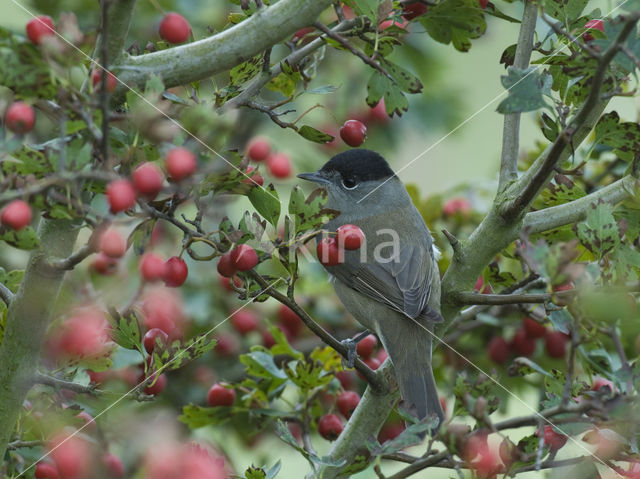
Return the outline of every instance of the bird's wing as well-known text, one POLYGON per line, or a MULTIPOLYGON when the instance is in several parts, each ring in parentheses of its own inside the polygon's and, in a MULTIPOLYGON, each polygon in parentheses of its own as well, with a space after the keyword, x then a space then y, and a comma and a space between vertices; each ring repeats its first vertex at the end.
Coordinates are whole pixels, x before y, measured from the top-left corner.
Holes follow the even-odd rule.
POLYGON ((442 321, 440 314, 432 309, 428 305, 435 265, 430 251, 423 248, 405 244, 400 250, 397 260, 386 262, 374 262, 362 263, 348 260, 336 267, 332 267, 328 270, 339 280, 351 288, 412 318, 422 317, 427 320, 434 321, 442 321))

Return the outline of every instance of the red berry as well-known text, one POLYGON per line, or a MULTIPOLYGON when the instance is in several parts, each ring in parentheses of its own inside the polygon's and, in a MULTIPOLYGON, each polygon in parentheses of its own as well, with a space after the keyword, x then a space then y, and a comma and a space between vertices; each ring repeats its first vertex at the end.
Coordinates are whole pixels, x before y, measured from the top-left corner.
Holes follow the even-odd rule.
POLYGON ((99 242, 99 251, 105 255, 112 258, 120 258, 125 254, 127 247, 126 241, 117 230, 110 228, 105 231, 101 234, 99 242))
POLYGON ((241 244, 232 250, 230 254, 232 262, 235 267, 238 271, 247 271, 252 269, 258 264, 259 260, 257 253, 252 247, 246 244, 241 244))
POLYGON ((320 239, 317 244, 316 251, 318 259, 323 266, 334 266, 340 264, 344 259, 344 253, 340 249, 337 241, 335 237, 328 237, 320 239))
POLYGON ((385 349, 380 349, 376 355, 376 359, 380 362, 381 365, 388 357, 388 354, 385 349))
POLYGON ((245 310, 240 310, 235 312, 234 312, 230 319, 232 325, 241 335, 245 335, 250 332, 255 331, 258 327, 259 321, 257 315, 251 311, 245 310))
MULTIPOLYGON (((599 19, 592 19, 585 24, 584 28, 588 30, 593 29, 599 30, 604 33, 604 25, 603 20, 599 19)), ((589 33, 585 32, 582 36, 585 41, 591 41, 595 38, 589 33)))
POLYGON ((292 169, 291 162, 289 156, 283 153, 274 153, 269 156, 266 161, 269 171, 271 175, 277 178, 287 178, 291 176, 292 169))
MULTIPOLYGON (((158 395, 166 388, 167 382, 167 378, 164 374, 160 374, 156 379, 154 373, 153 377, 144 389, 144 393, 150 395, 154 395, 154 396, 158 395)), ((143 374, 139 379, 139 382, 141 382, 146 378, 143 374)))
POLYGON ((153 351, 156 345, 156 338, 160 338, 160 343, 164 345, 168 342, 168 334, 164 331, 158 328, 153 328, 146 332, 143 338, 143 344, 145 349, 148 354, 152 354, 153 351))
POLYGON ((377 370, 380 366, 382 364, 380 360, 376 357, 371 357, 364 359, 364 361, 363 361, 369 368, 373 370, 377 370))
POLYGON ((308 34, 314 31, 316 29, 313 27, 305 27, 300 29, 292 36, 292 41, 295 43, 299 42, 301 39, 305 39, 305 41, 311 40, 310 39, 305 38, 308 34))
POLYGON ((220 256, 218 261, 217 270, 220 275, 226 278, 231 278, 237 272, 237 268, 233 261, 230 253, 220 256))
POLYGON ((343 427, 342 423, 340 419, 337 415, 333 414, 328 414, 321 417, 318 422, 318 430, 321 436, 325 439, 332 441, 338 438, 343 431, 343 427))
POLYGON ((521 356, 531 356, 535 350, 535 340, 529 337, 526 332, 524 328, 519 328, 512 339, 511 344, 511 349, 517 354, 521 356))
POLYGON ((29 105, 21 101, 13 102, 6 111, 5 116, 5 122, 8 129, 17 134, 25 134, 33 129, 35 122, 35 110, 29 105))
POLYGON ((118 264, 117 260, 108 256, 103 253, 99 253, 94 259, 91 264, 91 268, 100 274, 105 275, 110 275, 116 272, 118 264))
POLYGON ((176 181, 180 181, 192 175, 197 170, 197 163, 195 154, 186 148, 178 147, 172 149, 167 153, 166 160, 166 165, 169 175, 176 181))
POLYGON ((340 412, 345 418, 349 419, 356 408, 360 400, 360 396, 356 392, 350 391, 346 391, 337 396, 337 407, 340 412))
POLYGON ((32 218, 31 210, 29 204, 21 200, 13 200, 4 207, 0 216, 0 222, 4 225, 9 227, 15 230, 19 230, 29 225, 32 218))
POLYGON ((453 216, 459 214, 463 216, 467 216, 472 210, 471 205, 465 198, 452 198, 445 203, 443 207, 443 211, 444 215, 449 216, 453 216))
POLYGON ((474 290, 479 292, 482 294, 490 294, 491 292, 491 287, 489 284, 485 284, 484 280, 482 276, 478 277, 478 278, 474 287, 474 290))
POLYGON ((173 12, 165 15, 161 21, 159 27, 159 33, 162 38, 171 43, 176 44, 187 42, 191 31, 190 23, 181 15, 173 12))
MULTIPOLYGON (((172 340, 181 337, 186 319, 180 296, 174 291, 165 287, 161 286, 152 289, 145 294, 142 305, 142 310, 144 318, 143 322, 147 329, 157 328, 161 329, 167 333, 172 340)), ((161 265, 165 263, 160 261, 161 265)))
POLYGON ((406 30, 406 27, 408 23, 406 20, 401 21, 403 22, 395 21, 392 19, 387 19, 379 24, 378 29, 379 31, 383 31, 391 27, 391 26, 395 26, 404 30, 406 30))
POLYGON ((146 162, 141 164, 133 171, 132 176, 133 184, 138 193, 150 199, 154 199, 161 190, 163 185, 164 177, 159 168, 154 163, 146 162))
POLYGON ((616 392, 617 390, 614 385, 613 382, 607 379, 600 377, 596 377, 593 381, 591 388, 592 391, 596 391, 603 387, 607 387, 609 388, 611 392, 616 392))
POLYGON ((159 256, 153 253, 145 253, 142 257, 140 261, 139 269, 143 279, 150 282, 164 279, 166 272, 166 265, 163 259, 159 256))
POLYGON ((175 256, 168 259, 165 264, 165 273, 163 278, 166 286, 173 287, 178 287, 185 283, 188 273, 188 268, 185 261, 178 257, 175 256))
POLYGON ((125 469, 123 464, 120 458, 110 453, 108 453, 103 456, 101 461, 105 468, 108 474, 108 477, 117 479, 121 478, 125 476, 125 469))
POLYGON ((236 393, 234 389, 227 388, 220 384, 216 382, 210 389, 207 396, 207 400, 208 404, 212 407, 225 406, 231 406, 234 404, 236 397, 236 393))
MULTIPOLYGON (((118 83, 115 75, 108 70, 106 76, 107 92, 113 92, 116 88, 118 83)), ((98 90, 100 89, 102 80, 102 69, 95 69, 92 74, 92 83, 95 89, 98 90)))
POLYGON ((357 343, 357 353, 362 359, 366 359, 370 357, 373 353, 374 349, 377 345, 378 341, 375 335, 369 334, 357 343))
POLYGON ((59 474, 57 469, 55 465, 50 463, 42 462, 43 463, 38 463, 35 469, 35 479, 59 479, 59 474))
POLYGON ((89 358, 93 358, 98 357, 106 353, 109 349, 110 342, 108 322, 101 311, 93 308, 84 308, 74 312, 72 316, 65 321, 61 326, 57 334, 57 344, 59 351, 66 356, 78 358, 82 357, 89 358))
POLYGON ((354 147, 358 147, 364 142, 367 130, 365 125, 361 122, 357 120, 347 120, 340 129, 340 135, 343 141, 348 145, 354 147))
POLYGON ((490 341, 488 345, 488 354, 491 360, 498 364, 502 364, 506 362, 509 356, 509 347, 506 341, 503 337, 499 336, 494 336, 490 341))
MULTIPOLYGON (((544 436, 544 443, 549 445, 552 450, 557 450, 561 448, 567 443, 568 437, 565 435, 555 431, 550 425, 545 425, 543 434, 544 436)), ((539 435, 537 431, 535 435, 539 435)))
POLYGON ((479 0, 479 5, 482 9, 486 9, 487 6, 489 2, 489 0, 479 0))
POLYGON ((405 429, 405 425, 400 421, 394 421, 384 425, 381 429, 378 435, 378 442, 383 443, 394 439, 400 435, 405 429))
POLYGON ((250 141, 247 147, 247 154, 252 161, 259 162, 266 160, 270 154, 270 145, 267 139, 262 137, 256 137, 250 141))
POLYGON ((525 317, 523 320, 523 326, 526 333, 528 337, 533 338, 540 338, 546 336, 547 330, 545 326, 541 324, 529 317, 525 317))
POLYGON ((238 342, 236 336, 230 333, 222 333, 216 338, 217 342, 214 349, 215 353, 223 357, 230 357, 236 355, 238 351, 238 342))
POLYGON ((365 238, 362 230, 358 226, 351 224, 346 224, 338 227, 336 236, 339 247, 343 247, 347 250, 356 250, 360 248, 365 238))
POLYGON ((53 439, 50 446, 50 456, 55 464, 60 477, 64 479, 76 479, 93 476, 92 452, 90 444, 85 440, 77 436, 72 436, 60 435, 53 439))
POLYGON ((572 283, 574 282, 571 282, 567 283, 556 286, 553 287, 553 291, 556 292, 573 290, 576 286, 572 283))
POLYGON ((135 205, 136 199, 136 193, 133 185, 128 180, 122 179, 121 179, 110 182, 106 188, 106 192, 111 212, 116 213, 127 210, 135 205))
POLYGON ((250 173, 256 169, 253 167, 249 166, 245 172, 248 177, 241 181, 244 183, 253 186, 255 185, 262 186, 264 185, 264 178, 257 172, 253 175, 250 173))
POLYGON ((339 371, 334 375, 339 381, 343 389, 348 390, 353 386, 354 376, 352 371, 339 371))
POLYGON ((548 332, 545 339, 545 345, 547 353, 550 357, 555 358, 564 358, 566 351, 566 347, 567 337, 564 333, 555 331, 553 332, 548 332))
POLYGON ((40 44, 42 38, 46 36, 50 36, 55 34, 55 27, 51 17, 44 15, 34 17, 26 24, 26 32, 27 36, 31 42, 37 45, 40 44))
POLYGON ((369 120, 383 124, 389 122, 389 117, 386 112, 385 101, 384 103, 384 98, 381 98, 376 105, 369 110, 368 115, 369 120))
POLYGON ((281 304, 279 308, 278 317, 281 324, 287 328, 291 333, 293 337, 298 336, 302 327, 303 327, 303 323, 295 312, 285 305, 281 304))
POLYGON ((428 10, 428 6, 426 4, 419 2, 415 2, 413 3, 409 3, 404 5, 402 9, 402 16, 407 20, 412 20, 415 18, 425 14, 428 10))

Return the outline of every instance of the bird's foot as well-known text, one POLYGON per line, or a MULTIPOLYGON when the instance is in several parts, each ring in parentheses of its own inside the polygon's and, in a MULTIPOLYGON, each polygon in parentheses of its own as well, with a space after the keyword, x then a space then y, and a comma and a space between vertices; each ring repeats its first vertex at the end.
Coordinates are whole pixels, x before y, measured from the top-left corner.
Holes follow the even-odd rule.
POLYGON ((358 356, 357 351, 357 345, 362 339, 370 334, 369 330, 365 330, 357 335, 353 338, 348 338, 341 341, 341 344, 345 346, 347 350, 347 358, 342 358, 342 363, 345 368, 353 368, 355 364, 355 361, 358 356))

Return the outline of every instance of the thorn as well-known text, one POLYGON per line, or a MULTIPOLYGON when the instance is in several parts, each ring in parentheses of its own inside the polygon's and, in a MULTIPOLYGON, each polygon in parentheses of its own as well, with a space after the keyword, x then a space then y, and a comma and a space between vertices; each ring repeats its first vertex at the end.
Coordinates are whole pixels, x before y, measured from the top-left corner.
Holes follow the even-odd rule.
POLYGON ((444 228, 441 230, 449 242, 454 252, 454 256, 459 259, 462 258, 463 254, 460 243, 456 237, 446 229, 444 228))

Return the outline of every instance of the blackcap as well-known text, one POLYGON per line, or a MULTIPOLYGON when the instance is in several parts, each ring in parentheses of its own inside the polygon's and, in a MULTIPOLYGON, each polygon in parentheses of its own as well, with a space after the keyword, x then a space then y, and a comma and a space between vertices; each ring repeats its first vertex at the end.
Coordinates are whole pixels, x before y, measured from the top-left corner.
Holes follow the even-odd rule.
POLYGON ((326 224, 325 229, 332 231, 345 224, 353 224, 361 228, 366 238, 360 250, 344 251, 344 260, 335 266, 325 266, 338 296, 346 308, 360 323, 379 337, 392 362, 405 408, 419 419, 437 418, 437 425, 430 430, 434 434, 444 417, 437 392, 431 365, 433 324, 442 320, 440 313, 440 280, 434 253, 433 239, 423 219, 413 204, 403 184, 393 172, 384 158, 375 152, 363 149, 352 149, 334 156, 318 172, 299 174, 300 178, 314 182, 326 190, 328 194, 327 208, 338 210, 340 214, 326 224))

